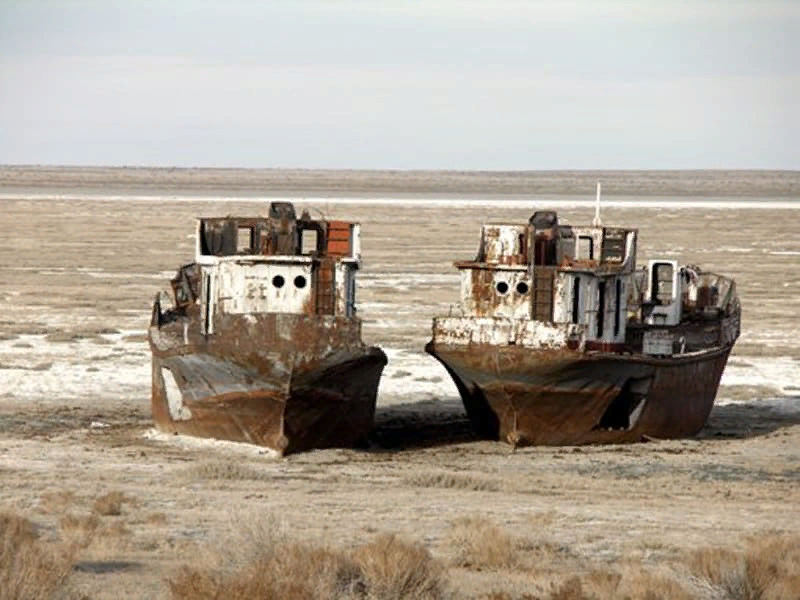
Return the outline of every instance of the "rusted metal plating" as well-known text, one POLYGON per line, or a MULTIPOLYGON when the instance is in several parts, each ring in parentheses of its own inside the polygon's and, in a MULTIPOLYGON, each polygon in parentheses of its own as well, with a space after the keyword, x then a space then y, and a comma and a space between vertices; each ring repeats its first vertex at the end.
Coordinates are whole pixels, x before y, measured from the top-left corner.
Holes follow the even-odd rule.
POLYGON ((355 276, 360 264, 359 224, 312 219, 306 212, 298 219, 291 203, 271 203, 268 217, 203 218, 198 220, 195 261, 180 268, 171 282, 174 307, 163 312, 158 296, 153 306, 149 337, 153 358, 152 383, 152 413, 157 426, 165 431, 260 444, 284 453, 322 447, 353 446, 372 429, 378 383, 387 358, 380 349, 362 344, 360 319, 355 316, 355 276))
POLYGON ((461 315, 433 319, 433 338, 425 349, 442 363, 454 379, 473 424, 481 433, 518 445, 637 441, 649 437, 677 437, 695 435, 703 426, 710 411, 728 355, 740 332, 740 307, 733 280, 670 260, 651 260, 645 268, 636 269, 637 230, 596 226, 575 227, 561 224, 553 211, 536 212, 527 224, 484 224, 476 260, 454 263, 461 273, 461 315))

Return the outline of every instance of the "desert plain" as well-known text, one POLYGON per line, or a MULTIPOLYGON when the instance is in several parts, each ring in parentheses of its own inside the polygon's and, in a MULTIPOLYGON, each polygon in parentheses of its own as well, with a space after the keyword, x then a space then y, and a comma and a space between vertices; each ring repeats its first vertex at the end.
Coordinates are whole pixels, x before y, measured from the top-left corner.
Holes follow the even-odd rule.
POLYGON ((29 527, 38 560, 56 579, 33 575, 51 597, 129 598, 248 597, 231 591, 254 564, 274 571, 262 597, 529 598, 800 598, 800 197, 800 173, 719 172, 601 173, 499 174, 319 172, 4 168, 0 169, 0 510, 5 530, 29 527), (711 418, 698 438, 626 445, 519 448, 477 438, 471 431, 456 391, 445 371, 423 352, 434 314, 447 314, 458 301, 459 280, 452 261, 473 258, 482 222, 525 222, 535 209, 555 208, 563 222, 591 222, 594 179, 607 180, 603 222, 639 228, 639 261, 665 256, 735 277, 743 308, 742 334, 729 361, 711 418), (152 303, 179 265, 192 260, 195 216, 263 214, 276 196, 331 218, 362 222, 363 265, 356 295, 366 343, 382 346, 389 357, 380 388, 375 430, 365 448, 322 450, 279 458, 258 447, 165 435, 154 431, 150 417, 150 359, 145 334, 152 303), (277 567, 271 551, 308 564, 277 567), (286 593, 270 597, 273 583, 286 593), (347 568, 361 573, 342 580, 347 568))

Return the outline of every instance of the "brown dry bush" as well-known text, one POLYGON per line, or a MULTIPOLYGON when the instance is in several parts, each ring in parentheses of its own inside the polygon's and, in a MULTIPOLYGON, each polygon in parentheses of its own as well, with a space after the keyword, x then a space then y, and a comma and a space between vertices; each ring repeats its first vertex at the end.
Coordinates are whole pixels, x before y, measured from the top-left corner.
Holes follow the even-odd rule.
POLYGON ((800 598, 800 536, 772 536, 753 537, 741 552, 722 548, 708 548, 694 551, 687 560, 692 586, 700 595, 728 600, 777 600, 785 598, 800 598))
POLYGON ((348 551, 278 539, 270 534, 261 549, 236 564, 203 564, 187 565, 167 581, 173 600, 215 600, 219 599, 242 600, 327 600, 340 599, 363 600, 444 600, 448 597, 443 566, 433 559, 424 547, 390 536, 380 536, 372 542, 352 551, 348 551))
POLYGON ((0 513, 0 596, 5 600, 32 600, 69 598, 73 597, 68 585, 73 565, 71 553, 50 548, 40 541, 35 525, 27 519, 11 513, 0 513))
POLYGON ((145 519, 145 522, 151 525, 163 525, 167 524, 168 520, 166 513, 162 512, 154 512, 147 515, 145 519))
POLYGON ((431 472, 427 473, 418 473, 405 478, 405 482, 409 485, 419 487, 434 488, 457 489, 477 491, 498 491, 500 488, 497 482, 482 477, 470 475, 441 472, 436 473, 431 472))
POLYGON ((199 479, 229 481, 252 481, 267 480, 271 478, 268 472, 260 470, 252 466, 231 460, 232 461, 211 461, 202 463, 189 467, 185 473, 188 479, 199 479))
POLYGON ((100 521, 96 515, 84 515, 66 514, 60 519, 59 524, 62 539, 72 547, 78 549, 83 549, 87 548, 94 538, 100 525, 100 521))
POLYGON ((114 490, 96 498, 93 505, 93 511, 97 514, 104 516, 118 516, 122 514, 122 505, 130 500, 119 490, 114 490))
POLYGON ((393 535, 380 535, 371 542, 357 549, 353 554, 353 558, 360 570, 370 598, 386 600, 421 599, 441 599, 446 597, 444 566, 432 557, 429 551, 422 544, 405 541, 393 535))
POLYGON ((519 551, 525 542, 513 536, 484 517, 478 516, 458 518, 453 524, 448 534, 448 538, 455 551, 455 557, 454 561, 456 565, 476 570, 512 568, 519 562, 519 551))
POLYGON ((42 495, 39 501, 39 506, 42 512, 49 514, 62 513, 68 508, 74 505, 77 499, 76 495, 72 490, 64 490, 47 492, 42 495))

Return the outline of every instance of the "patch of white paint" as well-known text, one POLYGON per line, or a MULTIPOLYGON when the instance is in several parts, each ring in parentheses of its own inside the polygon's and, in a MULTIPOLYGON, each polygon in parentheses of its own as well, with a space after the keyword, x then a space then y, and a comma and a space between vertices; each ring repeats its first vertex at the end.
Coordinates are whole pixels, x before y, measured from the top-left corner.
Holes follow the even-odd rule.
POLYGON ((192 418, 191 411, 184 405, 182 393, 175 380, 172 372, 166 368, 162 368, 161 372, 164 383, 167 398, 168 408, 170 415, 173 420, 188 420, 192 418))

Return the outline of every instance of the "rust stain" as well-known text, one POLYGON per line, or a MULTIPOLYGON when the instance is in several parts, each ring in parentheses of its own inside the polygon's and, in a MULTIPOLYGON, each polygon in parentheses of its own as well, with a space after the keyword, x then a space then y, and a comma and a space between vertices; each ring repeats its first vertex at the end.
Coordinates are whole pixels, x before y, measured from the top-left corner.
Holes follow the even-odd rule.
POLYGON ((378 383, 387 360, 380 348, 365 346, 361 338, 361 321, 347 310, 352 291, 346 281, 337 281, 336 269, 354 278, 360 258, 356 253, 358 230, 350 222, 313 220, 306 212, 298 219, 290 203, 272 203, 268 217, 232 217, 201 219, 198 224, 198 250, 195 261, 180 268, 171 282, 174 306, 163 311, 158 297, 154 303, 148 337, 152 353, 152 413, 157 426, 165 431, 265 445, 281 453, 324 447, 353 446, 372 429, 378 383))
POLYGON ((740 331, 741 308, 732 279, 673 261, 653 261, 641 269, 636 269, 637 230, 612 227, 573 227, 559 223, 554 211, 535 212, 525 228, 513 224, 484 226, 477 259, 453 263, 462 274, 462 317, 435 317, 432 340, 425 349, 442 363, 452 377, 475 428, 484 435, 516 445, 627 442, 649 438, 693 436, 702 428, 711 409, 727 359, 740 331), (507 314, 509 287, 498 288, 498 283, 520 275, 525 273, 527 315, 507 314), (655 276, 658 264, 665 265, 676 275, 671 279, 655 276), (520 231, 518 244, 507 242, 520 231))

